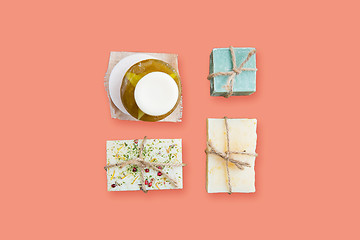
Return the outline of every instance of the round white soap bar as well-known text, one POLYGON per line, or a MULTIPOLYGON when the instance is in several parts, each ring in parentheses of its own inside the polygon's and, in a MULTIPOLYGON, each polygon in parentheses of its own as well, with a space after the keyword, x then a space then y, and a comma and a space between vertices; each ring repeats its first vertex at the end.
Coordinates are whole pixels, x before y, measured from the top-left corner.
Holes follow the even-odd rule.
POLYGON ((145 113, 152 116, 158 116, 163 115, 169 112, 176 104, 178 99, 179 93, 177 84, 171 76, 165 73, 161 72, 151 72, 140 79, 135 88, 134 97, 135 97, 135 101, 139 108, 145 113))

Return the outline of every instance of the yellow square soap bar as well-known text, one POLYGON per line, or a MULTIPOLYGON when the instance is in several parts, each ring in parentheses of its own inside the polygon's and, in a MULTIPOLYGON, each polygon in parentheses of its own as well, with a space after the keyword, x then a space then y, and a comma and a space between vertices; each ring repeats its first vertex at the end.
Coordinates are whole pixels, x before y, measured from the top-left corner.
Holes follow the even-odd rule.
MULTIPOLYGON (((229 162, 228 166, 231 186, 231 192, 235 192, 248 193, 255 192, 255 171, 254 167, 255 163, 255 155, 257 136, 256 129, 257 123, 257 119, 227 119, 228 123, 229 145, 229 152, 242 152, 247 154, 230 154, 230 158, 240 161, 247 165, 240 169, 233 163, 229 162)), ((208 146, 207 163, 207 175, 206 188, 208 193, 229 192, 228 175, 227 176, 226 162, 223 158, 215 154, 209 152, 210 148, 208 146)), ((227 141, 225 119, 215 119, 211 118, 207 120, 207 141, 211 143, 212 147, 217 151, 225 154, 227 150, 227 141)))

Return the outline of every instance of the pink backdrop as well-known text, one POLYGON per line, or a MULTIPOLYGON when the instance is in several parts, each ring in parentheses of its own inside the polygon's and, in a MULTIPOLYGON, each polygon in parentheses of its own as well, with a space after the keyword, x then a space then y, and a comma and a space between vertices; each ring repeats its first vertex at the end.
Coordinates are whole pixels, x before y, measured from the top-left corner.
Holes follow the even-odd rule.
POLYGON ((1 168, 0 181, 2 194, 0 200, 1 224, 0 239, 130 239, 136 238, 182 239, 191 237, 205 239, 234 238, 241 239, 359 239, 359 153, 359 99, 360 75, 358 70, 360 49, 358 1, 253 1, 98 1, 34 1, 5 1, 0 7, 1 55, 1 168), (183 123, 143 123, 122 121, 111 119, 103 79, 107 66, 110 51, 135 51, 177 53, 183 86, 184 108, 183 123), (150 138, 183 138, 183 159, 188 165, 184 170, 184 189, 171 191, 109 193, 106 189, 106 177, 104 169, 106 140, 140 138, 146 135, 150 138), (205 165, 206 117, 258 118, 258 157, 256 161, 256 194, 207 194, 205 190, 205 165), (227 99, 209 96, 209 82, 206 78, 209 67, 209 55, 213 47, 229 47, 257 47, 257 91, 254 95, 227 99))

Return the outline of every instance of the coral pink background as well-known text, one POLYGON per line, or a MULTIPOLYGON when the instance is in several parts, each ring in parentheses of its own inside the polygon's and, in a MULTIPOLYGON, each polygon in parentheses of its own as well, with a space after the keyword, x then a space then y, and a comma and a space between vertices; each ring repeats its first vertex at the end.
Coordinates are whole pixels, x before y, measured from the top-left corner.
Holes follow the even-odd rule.
POLYGON ((3 2, 0 7, 1 55, 1 165, 0 239, 152 239, 182 239, 191 237, 205 239, 359 239, 359 139, 359 52, 359 1, 227 1, 78 1, 22 1, 3 2), (107 66, 110 51, 134 51, 178 53, 184 100, 184 115, 182 123, 143 123, 122 121, 111 119, 103 79, 107 66), (106 140, 140 138, 144 135, 153 138, 183 138, 183 159, 188 165, 184 170, 184 189, 171 191, 107 193, 104 166, 106 140), (207 117, 246 117, 258 119, 258 157, 256 161, 256 194, 207 194, 205 190, 205 121, 207 117), (209 96, 208 65, 211 48, 230 46, 256 46, 258 72, 257 93, 248 97, 233 97, 229 99, 209 96))

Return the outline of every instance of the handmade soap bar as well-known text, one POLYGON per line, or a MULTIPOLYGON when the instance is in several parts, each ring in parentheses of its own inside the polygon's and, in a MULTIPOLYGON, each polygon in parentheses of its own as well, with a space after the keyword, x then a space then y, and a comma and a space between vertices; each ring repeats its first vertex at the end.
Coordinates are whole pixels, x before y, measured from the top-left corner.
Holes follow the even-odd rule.
MULTIPOLYGON (((232 95, 236 96, 243 95, 250 95, 256 91, 256 54, 253 54, 243 66, 245 70, 240 72, 241 73, 236 74, 233 84, 233 91, 232 95)), ((233 66, 231 53, 229 48, 216 48, 212 50, 210 57, 210 74, 221 72, 231 72, 234 66, 233 66)), ((210 79, 210 96, 226 96, 229 91, 227 88, 228 78, 229 80, 229 75, 219 75, 221 76, 216 76, 210 79)), ((253 48, 233 48, 234 50, 236 61, 236 67, 240 67, 240 66, 247 58, 250 52, 256 50, 253 48)))
MULTIPOLYGON (((143 160, 154 164, 158 163, 181 164, 182 162, 182 144, 181 139, 147 139, 144 146, 142 153, 143 160)), ((140 190, 140 169, 135 165, 128 165, 123 167, 112 167, 107 169, 107 181, 108 191, 117 191, 140 190)), ((182 188, 182 167, 180 166, 174 167, 166 166, 162 168, 163 172, 176 181, 177 187, 174 186, 165 176, 151 168, 148 167, 144 169, 144 178, 147 191, 148 190, 169 189, 182 188)), ((138 158, 141 145, 143 139, 137 140, 123 140, 107 141, 107 166, 138 158)))
MULTIPOLYGON (((229 145, 230 152, 242 152, 250 155, 240 154, 230 154, 230 158, 240 161, 247 165, 240 169, 230 162, 228 166, 229 170, 230 180, 232 192, 241 192, 246 193, 255 192, 255 172, 254 168, 256 152, 255 154, 257 135, 256 133, 257 119, 227 119, 228 123, 229 145)), ((208 152, 207 157, 207 178, 206 187, 208 193, 229 192, 228 177, 226 167, 226 161, 221 157, 216 154, 208 152)), ((225 154, 227 150, 227 143, 225 119, 207 119, 207 139, 209 144, 217 151, 225 154)), ((206 151, 210 150, 209 145, 206 151)))

